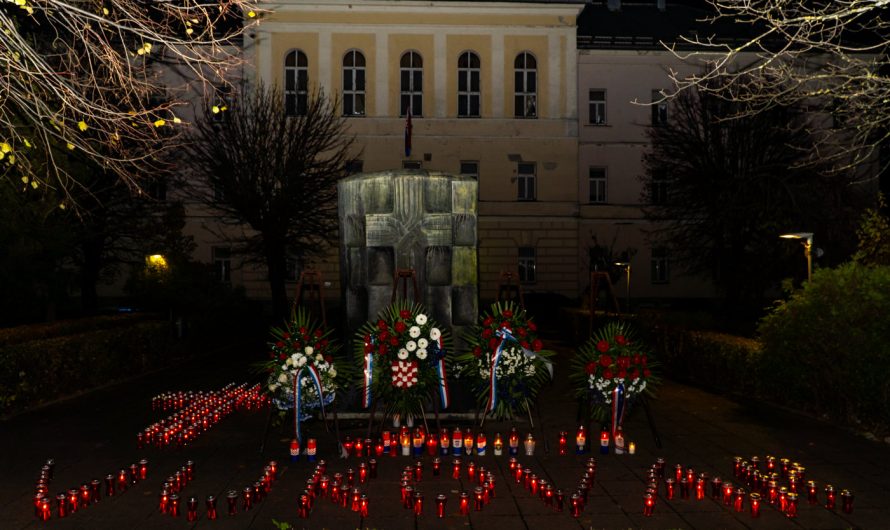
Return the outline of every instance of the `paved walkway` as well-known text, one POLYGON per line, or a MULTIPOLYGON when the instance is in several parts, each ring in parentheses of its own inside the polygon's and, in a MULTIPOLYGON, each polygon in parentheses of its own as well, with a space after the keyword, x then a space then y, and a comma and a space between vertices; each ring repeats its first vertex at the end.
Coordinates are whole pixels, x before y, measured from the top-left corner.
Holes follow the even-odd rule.
MULTIPOLYGON (((52 405, 0 423, 0 529, 37 528, 134 529, 172 528, 271 529, 273 519, 290 522, 297 528, 370 528, 377 529, 496 528, 500 530, 554 528, 670 528, 699 529, 890 528, 890 449, 819 422, 752 403, 739 403, 676 383, 665 383, 651 407, 663 447, 656 448, 643 409, 634 410, 625 423, 627 438, 636 443, 636 455, 555 455, 559 430, 576 430, 576 408, 562 373, 541 397, 534 433, 539 442, 534 457, 518 456, 520 463, 558 487, 573 492, 583 474, 588 456, 597 457, 597 475, 582 516, 573 519, 568 508, 559 514, 514 481, 507 471, 508 456, 492 456, 493 433, 506 433, 512 424, 488 422, 485 427, 489 442, 488 455, 471 459, 496 475, 496 498, 481 511, 458 515, 458 492, 473 489, 464 472, 460 481, 450 478, 451 457, 443 458, 443 475, 432 477, 430 456, 424 457, 424 476, 419 485, 426 500, 423 515, 417 517, 400 506, 399 473, 413 458, 381 456, 378 476, 362 488, 369 498, 368 518, 321 499, 308 519, 297 519, 297 500, 313 467, 305 461, 290 465, 287 456, 287 427, 270 428, 264 454, 260 453, 267 417, 266 411, 235 412, 183 450, 136 449, 136 433, 162 415, 151 410, 150 397, 167 390, 210 390, 249 379, 245 361, 227 360, 197 361, 160 373, 52 405), (657 457, 663 457, 671 470, 676 464, 730 479, 735 455, 786 458, 806 466, 806 476, 822 486, 828 483, 855 493, 853 514, 809 505, 803 494, 797 519, 788 519, 771 506, 764 506, 760 519, 736 512, 714 500, 665 500, 663 487, 651 518, 642 515, 646 473, 657 457), (47 523, 36 520, 31 503, 40 468, 48 457, 56 461, 50 496, 128 466, 144 457, 149 460, 148 478, 118 495, 59 520, 55 510, 47 523), (199 520, 192 522, 157 512, 160 485, 189 459, 195 462, 195 477, 182 493, 183 500, 193 495, 200 500, 199 520), (226 516, 225 492, 243 489, 261 477, 264 465, 274 458, 282 467, 268 497, 246 512, 239 501, 237 516, 226 516), (219 497, 219 519, 207 520, 203 504, 208 495, 219 497), (435 496, 447 494, 447 516, 435 518, 435 496)), ((328 460, 328 474, 358 467, 359 459, 336 459, 330 436, 320 432, 320 457, 328 460)), ((341 422, 342 434, 364 436, 363 424, 341 422)), ((515 423, 523 435, 531 430, 527 421, 515 423)), ((470 426, 448 421, 446 426, 470 426)))

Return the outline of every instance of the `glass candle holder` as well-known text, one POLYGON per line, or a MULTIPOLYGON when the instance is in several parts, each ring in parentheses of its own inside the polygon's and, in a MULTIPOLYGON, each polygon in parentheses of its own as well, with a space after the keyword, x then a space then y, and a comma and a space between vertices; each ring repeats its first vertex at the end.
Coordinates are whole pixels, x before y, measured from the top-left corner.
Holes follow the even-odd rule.
POLYGON ((665 466, 666 462, 663 457, 657 457, 655 465, 655 469, 657 474, 660 479, 664 477, 665 466))
POLYGON ((808 481, 806 486, 808 503, 812 505, 818 505, 817 490, 817 486, 815 481, 811 480, 808 481))
POLYGON ((436 509, 438 518, 444 518, 445 514, 445 506, 447 502, 447 496, 444 494, 438 494, 436 498, 436 509))
POLYGON ((697 477, 695 483, 695 500, 703 500, 705 497, 705 479, 701 477, 697 477))
POLYGON ((535 447, 536 443, 532 434, 528 434, 528 435, 524 442, 524 447, 526 456, 534 456, 535 447))
POLYGON ((574 492, 571 497, 571 502, 570 500, 571 508, 571 513, 574 518, 580 517, 581 513, 581 503, 582 503, 580 494, 574 492))
POLYGON ((413 508, 415 516, 421 516, 423 513, 424 497, 421 492, 415 492, 413 500, 413 508))
POLYGON ((57 504, 57 515, 59 518, 63 518, 67 516, 69 511, 68 507, 67 496, 65 493, 60 493, 56 496, 57 504))
POLYGON ((470 512, 469 493, 465 491, 460 493, 459 500, 459 506, 460 514, 464 516, 468 516, 470 512))
POLYGON ((688 480, 686 476, 680 477, 679 483, 680 495, 682 499, 689 499, 690 495, 690 485, 688 480))
POLYGON ((767 481, 767 487, 768 503, 771 505, 776 505, 778 502, 778 493, 779 489, 777 480, 771 480, 773 479, 767 481))
POLYGON ((672 476, 665 479, 665 497, 669 500, 675 499, 676 491, 676 487, 675 480, 672 476))
POLYGON ((825 504, 826 509, 835 509, 836 503, 836 492, 833 486, 829 484, 825 486, 824 491, 826 499, 825 504))
POLYGON ((463 436, 459 428, 455 428, 453 432, 451 442, 452 448, 452 452, 453 456, 460 456, 463 452, 463 436))
POLYGON ((484 503, 484 495, 483 488, 479 486, 474 488, 474 505, 475 511, 481 511, 484 503))
POLYGON ((452 462, 452 478, 456 480, 460 479, 461 466, 462 462, 460 458, 454 458, 452 462))
POLYGON ((308 518, 310 511, 309 505, 310 506, 309 494, 304 493, 300 495, 298 503, 298 517, 303 518, 308 518))
POLYGON ((349 504, 350 498, 350 492, 351 488, 346 484, 341 484, 339 487, 339 503, 342 508, 346 508, 349 504))
POLYGON ((744 488, 739 487, 735 490, 734 494, 733 503, 733 509, 737 512, 742 512, 744 509, 744 501, 747 494, 744 488))
POLYGON ((48 521, 51 516, 51 509, 50 502, 49 498, 45 497, 40 500, 40 503, 37 509, 37 517, 42 521, 48 521))
POLYGON ((351 511, 355 512, 359 512, 361 508, 361 502, 360 504, 361 496, 361 491, 357 488, 353 488, 351 491, 351 511))
POLYGON ((411 509, 413 505, 414 489, 412 485, 407 485, 403 487, 404 492, 403 503, 403 508, 411 509))
POLYGON ((715 477, 711 479, 711 499, 717 500, 721 498, 722 491, 722 480, 719 476, 715 476, 715 477))
POLYGON ((360 499, 360 516, 364 518, 368 516, 369 512, 369 497, 365 494, 361 494, 360 499))
POLYGON ((246 486, 242 491, 243 508, 245 511, 252 509, 254 498, 254 494, 252 486, 246 486))
POLYGON ((463 444, 464 450, 467 456, 473 455, 474 445, 474 436, 471 430, 469 428, 464 435, 463 444))
POLYGON ((512 427, 508 438, 509 455, 514 456, 518 456, 519 446, 519 440, 518 433, 515 427, 512 427))
POLYGON ((227 507, 228 515, 232 516, 236 515, 237 511, 237 503, 239 495, 236 490, 229 490, 227 494, 227 507))
POLYGON ((549 485, 546 479, 540 477, 538 481, 537 493, 541 500, 544 500, 545 492, 548 485, 549 485))
POLYGON ((787 495, 787 501, 786 506, 784 512, 787 518, 793 518, 797 517, 798 509, 798 494, 790 491, 787 495))
POLYGON ((683 466, 680 464, 676 464, 674 468, 674 473, 673 475, 675 480, 678 485, 680 481, 684 474, 683 470, 683 466))
POLYGON ((530 492, 532 496, 537 496, 538 492, 539 479, 536 474, 531 474, 528 484, 527 488, 529 492, 530 492))
POLYGON ((75 513, 79 506, 79 489, 73 488, 68 490, 67 494, 67 498, 68 508, 71 513, 75 513))
POLYGON ((476 479, 476 465, 474 461, 470 461, 467 465, 467 477, 470 482, 474 482, 476 479))
MULTIPOLYGON (((554 503, 554 489, 552 484, 547 484, 547 485, 544 491, 544 501, 546 506, 553 507, 554 503)), ((493 493, 493 487, 492 490, 493 493)))
POLYGON ((560 512, 564 511, 565 503, 565 492, 561 489, 557 489, 555 495, 555 507, 556 511, 560 512))
POLYGON ((510 457, 508 461, 508 467, 509 471, 514 472, 518 464, 517 463, 517 459, 514 457, 510 457))
POLYGON ((851 514, 853 511, 853 505, 854 497, 853 493, 849 490, 844 489, 840 492, 842 503, 842 510, 844 513, 851 514))
POLYGON ((209 495, 206 499, 205 504, 207 512, 207 520, 217 520, 217 500, 215 496, 209 495))
POLYGON ((346 485, 351 488, 354 486, 355 482, 355 476, 356 474, 354 469, 350 468, 346 470, 346 485))
POLYGON ((647 493, 643 497, 643 516, 649 517, 653 515, 655 501, 652 495, 647 493))
POLYGON ((110 497, 115 495, 115 478, 113 474, 108 474, 105 478, 105 483, 106 489, 105 496, 110 497))
POLYGON ((180 498, 178 494, 174 493, 169 496, 169 504, 168 513, 172 516, 177 518, 180 514, 180 498))
POLYGON ((749 496, 750 513, 752 518, 758 518, 760 515, 761 498, 760 494, 752 492, 749 496))
POLYGON ((734 488, 732 483, 724 483, 723 488, 723 504, 729 507, 732 503, 734 488))
POLYGON ((733 466, 732 464, 733 475, 737 478, 741 477, 743 457, 739 456, 735 456, 733 459, 733 466))
POLYGON ((80 508, 84 508, 89 506, 90 504, 91 493, 89 484, 83 483, 80 488, 79 493, 79 502, 80 508))
POLYGON ((441 470, 441 458, 439 457, 434 457, 432 460, 432 472, 433 476, 440 476, 441 470))
POLYGON ((191 496, 187 501, 187 521, 197 521, 197 516, 198 498, 191 496))

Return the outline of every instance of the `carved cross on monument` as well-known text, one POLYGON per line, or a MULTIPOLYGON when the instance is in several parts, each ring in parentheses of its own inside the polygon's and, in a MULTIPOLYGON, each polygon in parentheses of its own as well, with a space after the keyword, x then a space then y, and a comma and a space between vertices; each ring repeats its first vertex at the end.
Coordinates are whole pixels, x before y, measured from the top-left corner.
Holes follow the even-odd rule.
POLYGON ((426 276, 425 265, 427 248, 432 247, 450 247, 452 243, 452 213, 425 213, 423 181, 417 179, 398 179, 394 181, 392 213, 380 214, 367 214, 366 219, 366 246, 371 247, 393 247, 396 269, 413 269, 418 271, 420 285, 424 284, 426 276))

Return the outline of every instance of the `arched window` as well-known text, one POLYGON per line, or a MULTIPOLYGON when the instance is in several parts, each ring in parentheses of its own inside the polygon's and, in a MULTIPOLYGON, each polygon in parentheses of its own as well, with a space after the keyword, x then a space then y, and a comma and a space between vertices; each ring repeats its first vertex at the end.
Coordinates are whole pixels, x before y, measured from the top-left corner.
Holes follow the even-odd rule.
POLYGON ((458 61, 458 117, 480 117, 480 60, 478 54, 468 51, 460 54, 458 61))
POLYGON ((523 52, 516 56, 514 64, 514 91, 515 95, 514 100, 514 116, 520 118, 534 118, 538 115, 536 111, 537 105, 536 91, 537 89, 537 68, 535 56, 528 52, 523 52))
POLYGON ((400 92, 401 96, 400 107, 400 116, 407 116, 409 107, 412 116, 423 116, 423 63, 420 54, 410 51, 403 54, 400 61, 400 92))
POLYGON ((343 105, 343 116, 365 116, 365 88, 366 84, 365 69, 366 64, 364 55, 359 50, 349 50, 344 57, 343 62, 343 85, 342 89, 343 105))
POLYGON ((299 50, 293 50, 288 53, 285 58, 285 88, 284 92, 285 100, 285 108, 287 116, 305 116, 308 108, 308 62, 306 54, 299 50))

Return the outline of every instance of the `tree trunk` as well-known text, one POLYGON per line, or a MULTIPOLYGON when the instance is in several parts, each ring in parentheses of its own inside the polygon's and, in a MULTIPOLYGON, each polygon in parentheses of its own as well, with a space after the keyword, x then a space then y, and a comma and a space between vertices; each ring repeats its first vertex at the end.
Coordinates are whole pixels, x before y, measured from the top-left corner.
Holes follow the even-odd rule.
POLYGON ((272 297, 272 306, 273 316, 276 321, 288 317, 288 300, 286 286, 286 260, 284 246, 267 241, 266 259, 267 263, 269 283, 272 297))
POLYGON ((81 243, 83 255, 83 262, 81 267, 80 276, 81 306, 82 310, 85 315, 94 315, 98 310, 98 303, 97 286, 99 279, 102 266, 103 240, 102 236, 86 235, 81 243))

